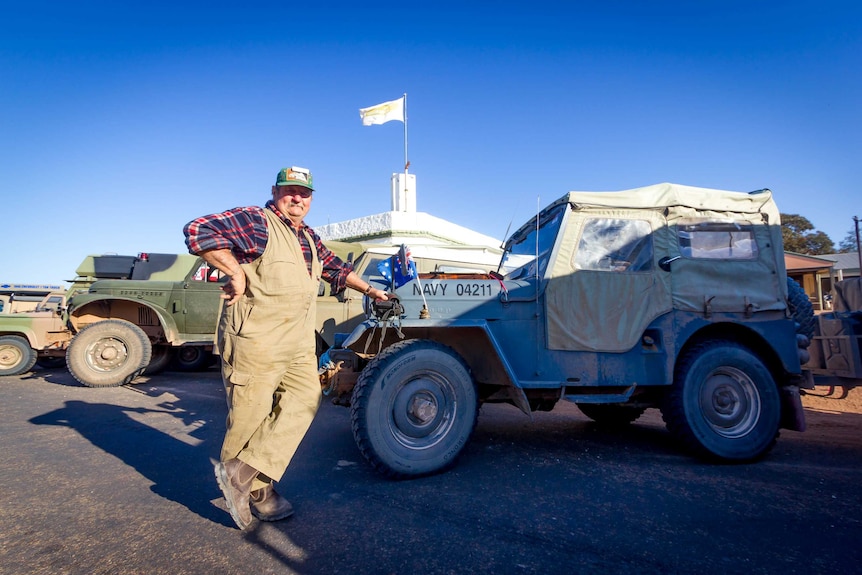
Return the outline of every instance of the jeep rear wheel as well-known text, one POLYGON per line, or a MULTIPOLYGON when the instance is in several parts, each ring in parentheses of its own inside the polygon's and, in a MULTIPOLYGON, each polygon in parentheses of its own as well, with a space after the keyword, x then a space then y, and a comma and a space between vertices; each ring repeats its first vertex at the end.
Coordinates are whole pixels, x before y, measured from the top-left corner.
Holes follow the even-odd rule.
POLYGON ((429 340, 408 340, 389 347, 371 361, 362 372, 353 391, 351 406, 351 418, 354 437, 360 451, 376 470, 389 477, 398 478, 421 476, 443 470, 453 464, 471 436, 477 420, 478 406, 476 386, 464 361, 450 348, 429 340))
POLYGON ((780 418, 780 400, 777 387, 771 374, 760 358, 746 348, 733 342, 721 340, 703 343, 694 347, 679 360, 675 374, 675 381, 662 406, 662 415, 669 431, 691 451, 706 458, 730 462, 752 461, 761 457, 769 451, 778 437, 780 418))
POLYGON ((28 341, 22 337, 18 336, 2 336, 0 339, 0 376, 7 376, 18 375, 27 372, 35 365, 37 357, 36 353, 30 346, 28 341))
POLYGON ((72 340, 67 351, 66 359, 69 370, 76 380, 89 387, 109 387, 127 384, 140 375, 150 362, 152 351, 151 343, 145 333, 137 326, 127 321, 114 319, 101 321, 83 328, 72 340))

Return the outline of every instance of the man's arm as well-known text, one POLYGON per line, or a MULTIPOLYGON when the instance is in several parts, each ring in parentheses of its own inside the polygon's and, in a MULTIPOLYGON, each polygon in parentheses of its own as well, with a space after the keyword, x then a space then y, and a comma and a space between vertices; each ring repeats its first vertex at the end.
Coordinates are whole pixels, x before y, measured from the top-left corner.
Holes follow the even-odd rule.
POLYGON ((346 285, 369 296, 373 299, 378 300, 388 300, 386 292, 374 287, 367 283, 359 276, 354 271, 350 271, 346 278, 346 285))
POLYGON ((225 293, 221 296, 230 305, 236 302, 246 289, 246 278, 240 264, 252 261, 262 254, 266 246, 268 233, 265 216, 261 208, 255 207, 235 208, 222 213, 203 216, 188 223, 184 228, 186 243, 190 252, 201 256, 206 262, 229 276, 229 280, 222 288, 225 293), (238 260, 237 255, 243 260, 238 260))

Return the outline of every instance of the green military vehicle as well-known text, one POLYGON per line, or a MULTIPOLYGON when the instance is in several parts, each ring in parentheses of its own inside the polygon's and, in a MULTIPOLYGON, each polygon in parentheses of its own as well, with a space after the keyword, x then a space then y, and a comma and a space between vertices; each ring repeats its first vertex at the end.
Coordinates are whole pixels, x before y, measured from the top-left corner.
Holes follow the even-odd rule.
POLYGON ((66 292, 60 285, 38 284, 15 284, 5 283, 0 285, 0 315, 7 315, 17 313, 33 311, 38 308, 46 296, 60 294, 66 292))
POLYGON ((0 375, 17 375, 28 371, 37 364, 44 368, 55 368, 65 365, 65 353, 73 334, 66 325, 65 312, 67 301, 76 294, 86 292, 91 284, 100 279, 125 279, 130 277, 136 257, 123 255, 87 255, 77 269, 75 278, 69 281, 70 287, 65 289, 58 285, 0 284, 0 375))
POLYGON ((0 312, 0 371, 0 375, 15 375, 29 371, 35 363, 46 368, 65 366, 66 351, 75 333, 68 324, 66 310, 68 302, 76 295, 86 292, 98 280, 128 280, 132 278, 140 258, 136 256, 108 254, 104 255, 87 255, 77 269, 75 278, 69 281, 70 287, 64 290, 59 286, 0 286, 0 309, 10 313, 0 312))
POLYGON ((0 376, 15 375, 27 372, 36 364, 48 368, 62 366, 65 347, 70 339, 64 328, 62 316, 65 304, 65 292, 60 286, 42 285, 3 284, 0 288, 0 376))
MULTIPOLYGON (((129 383, 140 375, 157 373, 172 361, 182 370, 200 369, 211 363, 217 324, 222 302, 223 274, 197 256, 185 254, 141 254, 134 262, 128 279, 100 280, 91 284, 87 293, 79 293, 70 299, 67 312, 68 326, 74 335, 66 353, 67 365, 73 376, 84 385, 95 387, 114 386, 129 383)), ((351 329, 363 320, 362 295, 350 289, 334 294, 325 282, 321 282, 317 308, 318 351, 322 352, 334 343, 334 335, 351 329)), ((389 257, 398 247, 327 241, 329 248, 344 260, 354 261, 356 271, 361 275, 375 274, 377 263, 389 257)), ((459 269, 475 269, 477 256, 487 251, 452 248, 429 248, 419 260, 423 270, 449 266, 459 269)), ((485 264, 495 257, 484 256, 485 264)))
POLYGON ((131 382, 138 374, 159 372, 174 360, 181 369, 190 370, 203 368, 211 362, 214 335, 221 298, 222 274, 197 256, 186 254, 141 253, 135 258, 123 276, 93 282, 86 292, 75 294, 68 302, 67 325, 74 335, 66 352, 66 363, 72 375, 83 384, 93 387, 115 386, 131 382))
POLYGON ((552 410, 560 399, 575 403, 587 417, 607 425, 631 424, 649 408, 659 408, 669 431, 688 451, 711 460, 739 462, 759 459, 774 446, 781 427, 801 431, 805 426, 799 388, 813 383, 801 367, 807 361, 812 309, 798 285, 786 278, 779 213, 769 190, 746 193, 663 184, 618 192, 571 192, 548 205, 509 238, 497 274, 406 274, 406 282, 393 281, 394 298, 369 305, 369 318, 327 353, 329 363, 322 382, 331 395, 350 405, 353 435, 361 453, 375 469, 390 477, 414 477, 436 472, 452 465, 472 435, 482 403, 508 403, 527 413, 552 410))

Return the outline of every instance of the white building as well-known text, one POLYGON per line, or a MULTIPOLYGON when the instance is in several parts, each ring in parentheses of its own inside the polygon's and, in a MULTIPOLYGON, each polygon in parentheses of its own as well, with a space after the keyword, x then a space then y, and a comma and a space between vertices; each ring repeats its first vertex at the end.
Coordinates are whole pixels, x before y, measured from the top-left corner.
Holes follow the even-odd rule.
POLYGON ((426 213, 416 211, 416 178, 414 174, 397 173, 392 175, 391 182, 392 211, 314 227, 323 240, 332 240, 378 244, 389 246, 404 244, 409 246, 414 256, 457 261, 472 264, 481 264, 484 269, 496 269, 502 250, 502 241, 426 213))

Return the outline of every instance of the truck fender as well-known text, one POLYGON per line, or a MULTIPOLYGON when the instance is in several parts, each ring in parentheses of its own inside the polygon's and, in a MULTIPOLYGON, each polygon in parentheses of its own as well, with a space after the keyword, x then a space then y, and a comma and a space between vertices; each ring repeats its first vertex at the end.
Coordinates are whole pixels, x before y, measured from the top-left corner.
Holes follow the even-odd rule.
MULTIPOLYGON (((104 308, 98 304, 106 304, 110 306, 117 302, 121 302, 136 308, 147 308, 155 314, 168 342, 173 342, 178 338, 178 332, 175 321, 164 310, 137 299, 112 296, 98 296, 88 297, 86 302, 74 306, 69 313, 69 322, 76 332, 80 329, 75 319, 90 314, 104 319, 108 319, 103 312, 104 308)), ((130 317, 119 317, 137 325, 140 323, 136 318, 130 317)))
MULTIPOLYGON (((505 385, 509 392, 512 403, 532 419, 532 414, 527 397, 520 383, 494 335, 488 327, 487 322, 479 320, 402 320, 399 326, 385 326, 389 333, 397 332, 399 339, 428 339, 442 343, 454 348, 474 372, 477 360, 471 357, 467 348, 460 347, 448 338, 437 338, 434 333, 439 329, 451 334, 453 330, 478 330, 482 332, 496 359, 495 365, 502 378, 497 380, 505 385)), ((343 343, 344 348, 351 348, 358 352, 376 354, 383 350, 382 339, 385 335, 383 323, 373 319, 368 319, 357 326, 348 336, 343 343)))

